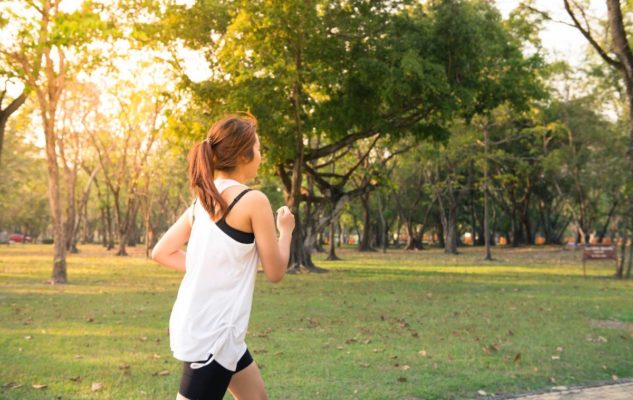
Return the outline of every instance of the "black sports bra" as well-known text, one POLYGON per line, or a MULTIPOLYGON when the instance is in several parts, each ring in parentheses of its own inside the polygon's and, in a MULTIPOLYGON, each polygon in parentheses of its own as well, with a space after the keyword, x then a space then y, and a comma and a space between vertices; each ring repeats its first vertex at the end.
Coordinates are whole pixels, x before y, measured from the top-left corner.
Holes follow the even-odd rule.
MULTIPOLYGON (((228 214, 233 207, 242 196, 253 189, 245 189, 245 190, 238 194, 228 207, 225 213, 219 221, 215 222, 216 226, 233 239, 241 243, 248 244, 254 242, 255 236, 253 232, 245 232, 237 229, 228 225, 225 219, 228 214)), ((194 211, 193 216, 192 225, 195 220, 195 213, 194 211)), ((197 201, 197 197, 193 204, 194 208, 197 201)))

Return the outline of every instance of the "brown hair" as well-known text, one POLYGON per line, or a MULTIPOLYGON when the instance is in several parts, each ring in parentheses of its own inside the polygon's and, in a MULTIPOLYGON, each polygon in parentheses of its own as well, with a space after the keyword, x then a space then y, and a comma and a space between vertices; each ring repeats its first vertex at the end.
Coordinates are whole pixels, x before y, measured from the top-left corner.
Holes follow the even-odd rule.
POLYGON ((188 158, 188 166, 189 185, 192 192, 198 196, 202 205, 214 220, 216 215, 216 205, 220 204, 221 214, 224 215, 228 206, 226 202, 221 196, 214 183, 215 171, 232 171, 245 158, 248 163, 254 158, 253 148, 256 142, 256 134, 257 120, 251 113, 230 114, 215 122, 208 132, 206 139, 201 142, 196 143, 189 153, 188 158))

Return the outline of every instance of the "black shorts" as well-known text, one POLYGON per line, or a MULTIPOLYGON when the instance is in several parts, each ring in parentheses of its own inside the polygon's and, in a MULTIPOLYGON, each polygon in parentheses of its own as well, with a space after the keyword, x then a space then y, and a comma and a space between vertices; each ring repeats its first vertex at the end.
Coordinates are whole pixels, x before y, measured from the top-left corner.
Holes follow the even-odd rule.
MULTIPOLYGON (((190 369, 191 362, 183 362, 183 371, 179 391, 180 394, 190 400, 222 400, 228 388, 231 379, 233 375, 247 367, 254 361, 248 349, 237 363, 236 371, 231 371, 223 367, 215 360, 203 367, 198 369, 190 369)), ((211 354, 207 360, 197 362, 204 363, 212 357, 211 354)))

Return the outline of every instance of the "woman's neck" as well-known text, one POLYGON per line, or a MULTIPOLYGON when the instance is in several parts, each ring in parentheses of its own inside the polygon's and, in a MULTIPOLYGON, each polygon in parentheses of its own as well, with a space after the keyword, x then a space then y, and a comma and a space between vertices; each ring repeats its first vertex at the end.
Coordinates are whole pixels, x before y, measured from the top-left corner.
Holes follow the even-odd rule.
POLYGON ((215 176, 214 180, 221 179, 231 179, 243 184, 244 180, 245 181, 244 177, 239 174, 234 173, 232 174, 220 173, 216 173, 215 176))

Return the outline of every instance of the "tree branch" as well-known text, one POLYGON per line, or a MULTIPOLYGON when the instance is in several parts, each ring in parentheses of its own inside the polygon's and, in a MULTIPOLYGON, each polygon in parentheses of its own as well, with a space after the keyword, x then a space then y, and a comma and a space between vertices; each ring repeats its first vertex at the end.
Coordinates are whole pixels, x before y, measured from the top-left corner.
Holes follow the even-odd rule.
POLYGON ((610 65, 615 68, 619 69, 623 69, 623 66, 621 62, 610 57, 607 53, 598 43, 593 37, 590 32, 589 27, 583 27, 577 18, 570 5, 569 0, 564 0, 565 9, 573 21, 575 26, 583 35, 589 42, 603 59, 610 65))

